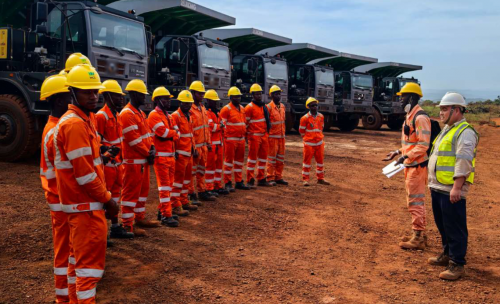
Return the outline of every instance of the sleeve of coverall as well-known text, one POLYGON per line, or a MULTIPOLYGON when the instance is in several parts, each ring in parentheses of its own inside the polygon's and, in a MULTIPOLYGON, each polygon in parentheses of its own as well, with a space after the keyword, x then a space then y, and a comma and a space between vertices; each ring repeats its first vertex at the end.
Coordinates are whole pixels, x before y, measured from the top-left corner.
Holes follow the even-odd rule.
POLYGON ((64 147, 67 156, 73 167, 74 175, 78 184, 79 185, 84 188, 88 195, 98 202, 105 203, 109 201, 112 195, 107 190, 104 182, 99 179, 94 168, 94 158, 92 154, 92 148, 89 134, 86 127, 83 122, 78 122, 67 126, 67 130, 65 138, 64 147))
POLYGON ((299 132, 300 133, 303 138, 306 132, 306 128, 307 120, 306 116, 304 116, 300 119, 300 123, 299 132))
POLYGON ((226 125, 229 117, 229 112, 227 108, 228 107, 223 107, 220 113, 220 116, 222 120, 224 125, 226 125))
POLYGON ((106 119, 104 115, 104 114, 98 112, 95 116, 96 123, 96 127, 97 131, 101 136, 101 140, 104 139, 103 136, 106 126, 106 119))
POLYGON ((428 148, 430 144, 431 128, 431 123, 429 117, 425 115, 419 115, 416 120, 415 125, 415 130, 418 142, 416 146, 410 151, 406 154, 410 163, 414 161, 417 158, 425 154, 426 154, 428 148))
POLYGON ((168 129, 166 125, 164 124, 159 116, 160 115, 155 115, 151 116, 148 119, 148 123, 151 130, 156 136, 164 138, 174 138, 176 134, 176 133, 175 129, 168 129))
POLYGON ((472 162, 474 157, 474 151, 477 145, 478 138, 475 132, 471 128, 466 128, 460 135, 457 140, 455 170, 453 178, 463 177, 468 178, 472 171, 473 166, 472 162))
POLYGON ((213 120, 212 116, 216 116, 214 115, 209 115, 208 120, 208 122, 210 133, 213 133, 217 131, 219 127, 217 123, 213 120))
POLYGON ((180 139, 180 131, 179 131, 177 119, 178 119, 179 115, 175 114, 173 115, 171 115, 172 128, 176 131, 176 135, 174 138, 174 143, 175 149, 178 145, 178 143, 180 139))
POLYGON ((249 104, 244 108, 245 112, 244 110, 246 121, 245 119, 246 127, 248 129, 253 112, 254 111, 251 111, 252 106, 249 104))
POLYGON ((125 144, 126 144, 130 147, 138 152, 144 157, 148 157, 148 153, 150 148, 143 142, 142 138, 142 134, 140 134, 138 124, 134 114, 126 112, 122 115, 121 119, 122 127, 122 132, 125 144))

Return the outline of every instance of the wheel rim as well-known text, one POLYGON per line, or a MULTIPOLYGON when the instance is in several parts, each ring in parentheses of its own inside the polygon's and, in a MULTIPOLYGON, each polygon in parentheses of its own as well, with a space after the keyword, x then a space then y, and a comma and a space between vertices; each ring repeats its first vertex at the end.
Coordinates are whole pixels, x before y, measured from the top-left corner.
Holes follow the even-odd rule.
POLYGON ((1 115, 0 116, 0 143, 4 144, 8 144, 12 142, 15 139, 16 127, 14 119, 11 116, 7 114, 3 114, 1 115))
POLYGON ((369 124, 374 124, 376 120, 374 116, 372 115, 368 115, 370 116, 367 116, 366 120, 368 123, 369 124))

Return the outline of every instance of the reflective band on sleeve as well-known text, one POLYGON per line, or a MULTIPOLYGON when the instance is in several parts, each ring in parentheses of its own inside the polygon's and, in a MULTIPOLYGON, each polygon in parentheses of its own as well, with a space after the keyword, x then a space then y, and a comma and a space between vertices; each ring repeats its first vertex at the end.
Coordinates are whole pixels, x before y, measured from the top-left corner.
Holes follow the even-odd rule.
POLYGON ((80 268, 82 269, 75 269, 76 275, 78 277, 83 278, 81 277, 86 277, 101 278, 104 272, 104 270, 98 269, 84 268, 80 268))
POLYGON ((232 171, 237 172, 242 172, 242 169, 235 169, 232 171))
POLYGON ((263 136, 266 134, 264 133, 250 133, 250 135, 257 136, 263 136))
POLYGON ((144 138, 140 137, 136 139, 132 141, 131 140, 128 144, 131 146, 134 146, 138 144, 142 141, 142 139, 144 138))
POLYGON ((270 138, 277 138, 278 139, 285 138, 285 136, 279 135, 269 135, 270 138))
POLYGON ((122 130, 122 134, 125 134, 133 130, 137 130, 139 129, 137 125, 132 125, 122 130))
POLYGON ((67 275, 68 271, 68 268, 66 267, 62 267, 58 268, 54 268, 54 274, 57 275, 67 275))
POLYGON ((166 152, 158 152, 157 151, 156 156, 165 157, 174 157, 175 155, 174 153, 166 152))
POLYGON ((103 115, 107 121, 108 119, 109 121, 109 117, 106 112, 102 111, 98 111, 96 115, 103 115))
POLYGON ((266 121, 265 118, 261 118, 263 119, 253 120, 248 121, 251 123, 265 122, 266 121))
POLYGON ((145 159, 124 159, 123 163, 126 164, 146 164, 147 162, 147 160, 145 159))
POLYGON ((84 300, 95 297, 96 293, 96 288, 94 288, 89 290, 83 291, 77 291, 77 296, 78 300, 84 300))
POLYGON ((153 126, 152 131, 154 132, 160 127, 165 126, 163 122, 159 122, 153 126))
POLYGON ((301 126, 298 128, 302 129, 306 129, 306 127, 305 126, 301 126))
MULTIPOLYGON (((170 191, 173 189, 169 186, 162 186, 157 188, 159 189, 157 190, 162 191, 170 191)), ((182 188, 182 185, 181 186, 182 188)))
POLYGON ((182 133, 181 132, 180 137, 184 138, 188 137, 187 138, 193 137, 192 133, 182 133))
POLYGON ((145 207, 140 207, 142 208, 134 208, 134 212, 136 213, 145 212, 146 208, 145 210, 145 207))
POLYGON ((184 180, 183 182, 185 185, 190 184, 191 180, 184 180))
POLYGON ((102 203, 94 202, 90 202, 92 203, 87 203, 73 204, 69 205, 63 204, 61 205, 62 209, 65 213, 75 213, 91 211, 102 210, 103 209, 103 205, 102 203))
POLYGON ((225 171, 222 173, 226 174, 230 174, 233 172, 231 171, 225 171))
POLYGON ((266 162, 267 160, 266 159, 262 159, 258 158, 258 161, 262 162, 266 162))
POLYGON ((423 206, 424 204, 424 202, 411 202, 410 201, 409 206, 423 206))
POLYGON ((267 169, 266 168, 265 166, 258 166, 258 169, 263 170, 267 169))
POLYGON ((57 161, 56 159, 55 164, 56 168, 60 170, 63 169, 72 169, 73 167, 70 161, 57 161))
POLYGON ((40 174, 44 176, 45 176, 46 179, 54 179, 56 177, 55 172, 53 169, 48 169, 48 170, 40 174))
POLYGON ((94 172, 93 172, 81 177, 77 177, 76 180, 79 185, 84 185, 93 181, 94 181, 97 176, 98 175, 94 172))
POLYGON ((236 123, 227 122, 227 126, 246 126, 246 123, 242 122, 236 123))
POLYGON ((61 289, 55 288, 55 294, 59 296, 67 296, 69 295, 68 290, 68 288, 61 289))
POLYGON ((92 151, 90 147, 82 147, 66 153, 67 156, 70 161, 76 159, 76 158, 92 154, 92 151))
POLYGON ((409 198, 424 198, 425 196, 425 194, 411 194, 410 193, 409 198))
POLYGON ((134 202, 126 201, 122 201, 121 204, 122 206, 129 207, 135 207, 136 205, 136 203, 134 202))
POLYGON ((182 189, 181 194, 189 193, 188 192, 190 191, 187 189, 183 190, 182 189))

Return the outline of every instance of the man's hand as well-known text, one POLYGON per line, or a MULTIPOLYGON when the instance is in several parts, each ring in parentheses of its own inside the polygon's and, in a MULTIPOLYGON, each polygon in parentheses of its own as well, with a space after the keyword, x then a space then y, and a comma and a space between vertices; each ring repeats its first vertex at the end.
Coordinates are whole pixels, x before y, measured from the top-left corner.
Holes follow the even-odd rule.
POLYGON ((462 191, 456 187, 453 187, 450 193, 450 200, 452 204, 459 202, 461 199, 461 193, 462 191))
POLYGON ((177 153, 176 151, 174 154, 174 159, 177 160, 179 155, 178 151, 177 153))
POLYGON ((112 219, 117 217, 119 212, 119 206, 115 200, 111 198, 104 206, 105 212, 105 217, 108 219, 112 219))
POLYGON ((148 155, 147 160, 150 165, 153 165, 154 163, 156 151, 154 146, 151 146, 151 148, 149 152, 148 151, 148 155))
POLYGON ((393 159, 393 158, 399 154, 399 151, 392 151, 386 155, 387 157, 382 160, 384 161, 389 161, 393 159))
POLYGON ((119 154, 120 150, 120 148, 116 146, 111 146, 108 150, 108 151, 112 156, 113 158, 117 156, 119 154))
POLYGON ((220 128, 223 129, 225 128, 225 126, 223 122, 221 120, 220 124, 220 128))
POLYGON ((200 155, 199 154, 197 150, 198 149, 193 149, 193 157, 196 158, 200 155))
POLYGON ((207 148, 209 153, 210 152, 212 151, 212 147, 211 144, 208 144, 207 148))
POLYGON ((396 165, 403 164, 405 159, 407 158, 406 156, 402 156, 399 158, 398 159, 396 163, 396 165))

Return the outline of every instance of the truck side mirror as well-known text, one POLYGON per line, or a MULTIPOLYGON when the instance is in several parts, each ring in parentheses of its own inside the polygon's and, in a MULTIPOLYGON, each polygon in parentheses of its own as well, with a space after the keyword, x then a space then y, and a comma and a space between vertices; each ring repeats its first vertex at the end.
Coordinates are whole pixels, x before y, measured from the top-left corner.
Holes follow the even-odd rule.
POLYGON ((40 23, 47 22, 48 18, 48 3, 42 2, 37 2, 35 8, 35 19, 37 23, 40 23))
POLYGON ((248 70, 253 72, 255 69, 256 68, 255 63, 253 59, 249 59, 248 58, 247 63, 248 70))

